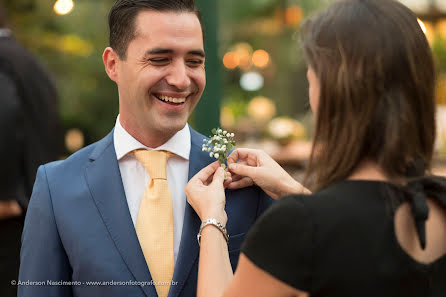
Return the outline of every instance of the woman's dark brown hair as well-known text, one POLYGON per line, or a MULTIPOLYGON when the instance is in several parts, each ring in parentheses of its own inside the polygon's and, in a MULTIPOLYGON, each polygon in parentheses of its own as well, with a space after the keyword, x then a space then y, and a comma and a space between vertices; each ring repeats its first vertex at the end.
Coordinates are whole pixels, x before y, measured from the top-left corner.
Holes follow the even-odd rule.
POLYGON ((336 3, 304 23, 302 27, 301 42, 308 65, 315 71, 320 83, 320 95, 316 119, 316 125, 313 149, 307 174, 314 180, 316 190, 345 179, 355 170, 362 161, 371 160, 377 163, 391 179, 409 177, 409 169, 419 162, 425 165, 418 175, 422 175, 430 168, 436 132, 435 125, 435 67, 430 47, 414 13, 402 4, 392 0, 344 0, 336 3))

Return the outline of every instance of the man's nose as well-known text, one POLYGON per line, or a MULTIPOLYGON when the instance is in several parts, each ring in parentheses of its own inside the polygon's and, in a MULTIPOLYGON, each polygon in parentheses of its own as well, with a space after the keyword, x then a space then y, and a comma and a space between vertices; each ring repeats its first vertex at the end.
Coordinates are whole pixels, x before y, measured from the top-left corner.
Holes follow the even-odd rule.
POLYGON ((187 69, 187 65, 184 64, 184 62, 179 62, 172 66, 169 74, 166 78, 166 80, 168 84, 177 88, 180 90, 184 90, 188 88, 190 86, 191 82, 191 81, 188 75, 187 69))

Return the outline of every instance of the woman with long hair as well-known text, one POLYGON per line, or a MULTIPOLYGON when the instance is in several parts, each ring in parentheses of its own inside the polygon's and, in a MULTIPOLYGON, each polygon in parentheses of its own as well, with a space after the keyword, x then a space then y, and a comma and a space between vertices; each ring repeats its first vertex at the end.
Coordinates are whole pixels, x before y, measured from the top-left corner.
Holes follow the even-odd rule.
POLYGON ((246 236, 237 268, 234 276, 229 261, 225 228, 227 217, 225 212, 224 175, 217 162, 206 167, 191 180, 186 188, 188 200, 204 223, 200 231, 200 251, 198 285, 198 297, 257 296, 446 296, 446 181, 429 174, 435 139, 435 69, 431 50, 414 14, 402 4, 393 0, 343 0, 335 3, 303 24, 301 31, 301 43, 308 66, 310 104, 316 119, 315 135, 307 176, 314 184, 312 195, 302 194, 302 187, 265 153, 256 150, 238 149, 227 159, 233 180, 228 189, 234 190, 249 185, 256 184, 278 201, 260 218, 246 236))

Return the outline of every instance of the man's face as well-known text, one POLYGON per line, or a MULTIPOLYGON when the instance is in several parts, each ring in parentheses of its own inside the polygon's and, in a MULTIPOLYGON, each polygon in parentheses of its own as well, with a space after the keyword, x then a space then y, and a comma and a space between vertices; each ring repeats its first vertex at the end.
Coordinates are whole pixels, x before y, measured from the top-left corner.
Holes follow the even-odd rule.
POLYGON ((139 140, 148 137, 163 136, 165 141, 184 127, 189 117, 199 100, 205 87, 204 51, 202 29, 197 16, 193 13, 161 12, 147 10, 139 12, 135 21, 136 37, 129 43, 125 60, 116 59, 116 81, 118 85, 121 123, 127 131, 139 140))

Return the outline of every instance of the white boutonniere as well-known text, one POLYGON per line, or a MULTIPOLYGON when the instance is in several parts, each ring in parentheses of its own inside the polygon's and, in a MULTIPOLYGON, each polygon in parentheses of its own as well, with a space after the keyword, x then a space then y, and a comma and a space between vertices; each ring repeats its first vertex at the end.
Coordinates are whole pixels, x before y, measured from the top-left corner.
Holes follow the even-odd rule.
POLYGON ((215 158, 220 162, 222 168, 226 169, 225 162, 227 158, 230 151, 235 148, 234 133, 230 133, 220 128, 214 129, 212 131, 213 135, 209 136, 209 140, 204 138, 203 143, 202 150, 210 153, 210 157, 215 158))

